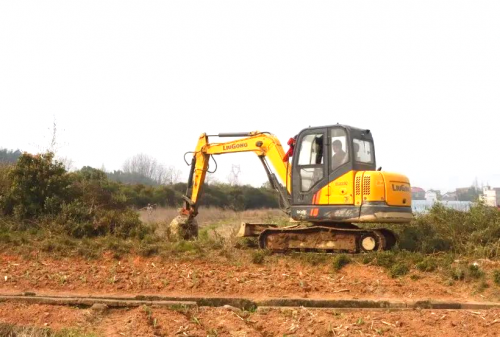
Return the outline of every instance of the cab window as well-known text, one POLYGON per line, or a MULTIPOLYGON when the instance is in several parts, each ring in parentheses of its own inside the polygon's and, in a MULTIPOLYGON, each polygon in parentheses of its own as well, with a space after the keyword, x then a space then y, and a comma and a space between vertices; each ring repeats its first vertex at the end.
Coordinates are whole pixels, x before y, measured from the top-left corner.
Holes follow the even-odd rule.
POLYGON ((347 140, 346 131, 343 129, 338 128, 330 129, 331 145, 331 159, 332 157, 331 165, 332 171, 349 161, 349 156, 347 144, 347 140))
POLYGON ((323 133, 318 134, 310 134, 303 137, 301 143, 299 154, 298 163, 299 166, 306 166, 301 168, 300 167, 301 189, 302 192, 309 191, 315 184, 323 178, 323 165, 324 161, 323 154, 323 133))
POLYGON ((372 143, 368 141, 358 139, 354 138, 353 140, 354 160, 357 162, 372 164, 374 163, 373 158, 372 143))
POLYGON ((303 137, 300 150, 299 157, 298 165, 308 165, 323 164, 323 134, 311 134, 303 137))

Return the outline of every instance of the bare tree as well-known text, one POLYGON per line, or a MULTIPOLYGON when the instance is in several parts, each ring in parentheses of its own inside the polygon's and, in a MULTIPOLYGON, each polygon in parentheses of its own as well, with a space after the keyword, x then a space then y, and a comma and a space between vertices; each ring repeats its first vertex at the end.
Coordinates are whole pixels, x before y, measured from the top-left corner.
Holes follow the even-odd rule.
POLYGON ((136 155, 129 159, 127 159, 123 165, 123 171, 126 173, 136 173, 148 178, 161 185, 168 184, 173 184, 178 182, 181 174, 181 171, 172 166, 165 166, 152 157, 142 153, 136 155))
POLYGON ((167 183, 172 184, 178 183, 180 180, 181 174, 182 174, 181 170, 180 170, 173 166, 169 166, 167 169, 167 175, 168 179, 167 183))
POLYGON ((154 158, 142 153, 136 155, 131 158, 126 160, 123 166, 123 171, 126 173, 137 173, 156 181, 157 176, 158 172, 158 162, 154 158))
POLYGON ((57 159, 57 161, 63 164, 67 172, 68 171, 75 171, 74 162, 71 158, 64 156, 59 156, 57 159))

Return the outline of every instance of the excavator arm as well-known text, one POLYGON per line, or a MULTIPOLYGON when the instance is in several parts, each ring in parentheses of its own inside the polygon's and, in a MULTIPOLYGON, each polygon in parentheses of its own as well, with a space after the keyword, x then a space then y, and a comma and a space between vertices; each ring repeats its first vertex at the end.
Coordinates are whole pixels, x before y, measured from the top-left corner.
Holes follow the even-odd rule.
POLYGON ((215 155, 244 152, 254 152, 260 159, 268 176, 271 186, 279 192, 280 198, 285 211, 289 212, 290 205, 291 183, 291 168, 288 161, 288 157, 285 153, 279 140, 273 135, 256 131, 247 133, 219 133, 216 137, 244 137, 239 139, 227 142, 219 143, 209 143, 209 136, 204 133, 199 138, 191 163, 191 167, 186 194, 184 197, 185 202, 184 207, 181 211, 181 215, 193 218, 197 215, 199 203, 208 169, 210 156, 215 155), (270 168, 268 163, 269 161, 282 182, 280 183, 270 168))

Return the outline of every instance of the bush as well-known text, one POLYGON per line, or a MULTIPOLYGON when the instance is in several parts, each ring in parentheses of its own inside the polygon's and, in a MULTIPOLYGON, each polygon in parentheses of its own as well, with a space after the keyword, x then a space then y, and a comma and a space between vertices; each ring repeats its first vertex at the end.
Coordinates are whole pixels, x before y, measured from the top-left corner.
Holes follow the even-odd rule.
POLYGON ((461 265, 450 269, 450 275, 453 280, 461 281, 466 280, 475 280, 480 279, 484 277, 484 273, 478 266, 474 264, 471 264, 467 266, 465 265, 461 265))
POLYGON ((338 271, 351 262, 351 258, 348 255, 344 254, 339 254, 334 257, 332 266, 334 270, 338 271))
POLYGON ((252 262, 255 264, 263 264, 265 260, 265 258, 268 254, 268 252, 264 250, 257 250, 252 253, 252 262))
POLYGON ((70 199, 69 189, 70 185, 70 179, 66 172, 63 164, 53 160, 53 154, 49 152, 44 154, 33 155, 25 153, 19 158, 16 165, 9 171, 10 187, 3 199, 1 206, 4 214, 13 215, 18 219, 32 219, 47 214, 55 214, 59 212, 64 202, 70 199))
POLYGON ((315 266, 320 264, 324 264, 330 256, 327 254, 308 252, 300 253, 302 252, 292 252, 291 256, 294 258, 311 265, 315 266))
POLYGON ((436 262, 433 258, 429 257, 428 257, 426 258, 420 262, 417 263, 416 266, 417 269, 424 272, 431 272, 437 269, 437 264, 436 262))
POLYGON ((498 269, 493 271, 493 280, 495 284, 500 286, 500 269, 499 271, 498 269))
MULTIPOLYGON (((16 165, 6 170, 0 170, 0 181, 3 195, 0 201, 0 207, 5 215, 13 216, 17 221, 17 229, 42 228, 80 238, 111 234, 122 237, 135 236, 142 236, 149 231, 142 225, 136 212, 127 207, 126 197, 121 193, 119 185, 108 180, 104 172, 89 167, 85 167, 74 173, 67 173, 63 165, 53 159, 53 153, 34 155, 24 153, 18 160, 16 165), (10 186, 6 189, 4 183, 8 177, 10 186)), ((52 249, 49 244, 48 249, 52 249)))
POLYGON ((393 279, 394 278, 408 274, 409 270, 410 270, 407 264, 403 262, 396 262, 390 269, 390 275, 393 279))
POLYGON ((393 251, 381 251, 383 252, 378 252, 376 255, 376 265, 387 268, 391 268, 394 264, 396 261, 395 255, 393 251))
POLYGON ((484 272, 481 270, 479 266, 474 264, 470 264, 468 267, 468 274, 471 278, 476 279, 478 279, 484 276, 484 272))
POLYGON ((495 208, 487 206, 480 201, 472 206, 468 213, 444 207, 442 204, 436 203, 428 213, 416 215, 415 219, 409 224, 403 226, 387 224, 385 227, 391 228, 398 236, 399 249, 426 254, 440 252, 452 252, 457 254, 477 257, 490 258, 500 257, 500 211, 495 208))
POLYGON ((466 275, 466 273, 463 267, 455 267, 450 269, 450 275, 452 279, 457 281, 460 280, 464 280, 466 275))

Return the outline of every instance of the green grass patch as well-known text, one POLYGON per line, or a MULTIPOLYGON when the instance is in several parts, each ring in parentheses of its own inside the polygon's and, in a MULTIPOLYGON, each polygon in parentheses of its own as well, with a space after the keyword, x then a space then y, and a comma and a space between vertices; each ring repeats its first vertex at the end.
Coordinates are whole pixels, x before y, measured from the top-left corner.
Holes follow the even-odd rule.
POLYGON ((332 258, 332 254, 328 254, 311 252, 293 252, 289 255, 294 259, 299 260, 300 262, 308 264, 314 266, 324 264, 326 264, 328 260, 332 258))
POLYGON ((430 257, 426 257, 421 261, 417 263, 416 264, 416 268, 421 271, 424 272, 432 272, 436 270, 438 266, 437 263, 434 258, 430 257))
POLYGON ((257 264, 263 264, 265 261, 266 256, 270 255, 268 251, 259 249, 253 252, 252 251, 251 259, 252 263, 257 264))
POLYGON ((479 279, 483 277, 484 276, 484 272, 482 271, 478 265, 474 264, 470 264, 468 267, 468 274, 471 278, 475 279, 479 279))
POLYGON ((345 266, 352 262, 352 260, 348 255, 344 254, 338 254, 340 255, 336 255, 333 259, 332 266, 335 271, 339 271, 340 270, 345 266))
POLYGON ((410 269, 407 263, 403 262, 398 262, 394 264, 391 266, 389 273, 392 278, 395 278, 403 276, 409 273, 410 269))
POLYGON ((493 280, 496 285, 500 286, 500 269, 498 269, 493 271, 493 280))

